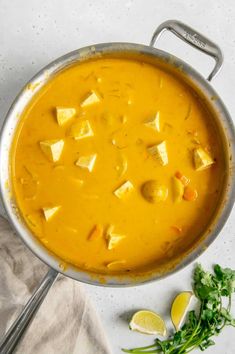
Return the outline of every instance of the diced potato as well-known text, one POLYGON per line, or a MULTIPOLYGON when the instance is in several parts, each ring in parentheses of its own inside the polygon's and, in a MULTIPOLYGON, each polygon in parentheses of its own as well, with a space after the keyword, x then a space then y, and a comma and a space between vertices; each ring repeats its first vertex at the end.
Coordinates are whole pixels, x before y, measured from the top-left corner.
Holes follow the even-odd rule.
POLYGON ((210 167, 214 162, 213 158, 203 149, 201 148, 198 148, 194 149, 194 162, 195 168, 197 171, 201 171, 205 169, 210 167))
POLYGON ((108 250, 110 250, 116 247, 122 239, 126 238, 125 237, 124 235, 114 234, 107 236, 107 244, 108 250))
POLYGON ((68 108, 60 107, 56 107, 57 121, 60 126, 62 126, 64 125, 74 117, 76 113, 76 109, 74 108, 68 108))
POLYGON ((51 140, 41 141, 40 143, 40 147, 43 152, 47 157, 50 161, 55 162, 59 161, 60 158, 63 150, 64 144, 63 138, 59 140, 51 140))
POLYGON ((158 132, 160 132, 160 114, 158 111, 154 119, 149 120, 144 123, 145 126, 153 129, 158 132))
POLYGON ((93 154, 86 156, 82 156, 77 160, 75 164, 80 167, 84 169, 88 169, 90 173, 91 171, 92 173, 97 156, 97 154, 93 154))
POLYGON ((98 224, 97 225, 96 224, 90 233, 88 237, 89 240, 94 240, 99 238, 103 236, 103 232, 104 230, 102 225, 98 224))
POLYGON ((80 105, 82 106, 80 107, 84 107, 100 102, 100 98, 98 94, 94 91, 91 91, 88 95, 82 102, 80 105))
POLYGON ((183 198, 184 192, 184 186, 180 179, 175 176, 174 176, 172 180, 173 186, 173 198, 174 202, 181 202, 183 198))
POLYGON ((131 192, 134 188, 131 182, 129 181, 124 182, 119 188, 117 188, 114 192, 115 196, 119 198, 120 199, 124 198, 125 196, 131 192))
POLYGON ((143 184, 141 191, 143 196, 148 202, 153 203, 161 202, 166 200, 168 196, 168 188, 164 185, 159 184, 159 182, 155 180, 149 180, 143 184))
POLYGON ((147 150, 150 154, 151 155, 158 161, 159 161, 160 164, 164 166, 168 164, 168 156, 167 152, 166 141, 164 141, 160 143, 147 148, 147 150))
POLYGON ((107 264, 107 268, 112 269, 120 269, 118 268, 122 266, 125 265, 126 261, 127 260, 117 260, 115 261, 110 262, 107 264))
POLYGON ((124 239, 126 236, 115 233, 113 231, 114 228, 112 224, 107 230, 106 234, 107 246, 108 250, 110 250, 114 248, 118 245, 120 241, 124 239))
POLYGON ((69 134, 71 136, 76 140, 79 140, 85 138, 94 136, 94 133, 91 126, 89 121, 87 120, 83 120, 85 121, 80 121, 73 124, 71 127, 69 134))
POLYGON ((57 206, 53 207, 46 207, 42 208, 46 221, 49 221, 58 211, 61 207, 62 206, 57 206))

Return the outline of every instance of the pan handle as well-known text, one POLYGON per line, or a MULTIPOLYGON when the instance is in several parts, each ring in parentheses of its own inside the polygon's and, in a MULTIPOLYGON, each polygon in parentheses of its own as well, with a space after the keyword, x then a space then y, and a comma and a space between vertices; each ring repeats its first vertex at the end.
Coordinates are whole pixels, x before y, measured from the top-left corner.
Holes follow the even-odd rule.
POLYGON ((211 81, 214 76, 218 73, 222 65, 223 61, 223 54, 220 48, 213 42, 195 30, 181 22, 176 20, 169 20, 164 22, 157 28, 152 37, 150 44, 153 47, 155 43, 162 33, 166 30, 168 30, 177 36, 184 41, 206 54, 210 56, 215 60, 215 64, 214 68, 206 80, 211 81))
POLYGON ((7 220, 8 220, 7 216, 2 203, 1 198, 0 199, 0 216, 1 216, 7 220))
POLYGON ((16 347, 20 340, 23 336, 30 322, 33 318, 46 296, 49 290, 53 284, 57 277, 59 273, 52 269, 50 269, 41 282, 27 303, 18 317, 15 321, 11 326, 5 335, 0 341, 0 354, 9 354, 13 353, 16 347))

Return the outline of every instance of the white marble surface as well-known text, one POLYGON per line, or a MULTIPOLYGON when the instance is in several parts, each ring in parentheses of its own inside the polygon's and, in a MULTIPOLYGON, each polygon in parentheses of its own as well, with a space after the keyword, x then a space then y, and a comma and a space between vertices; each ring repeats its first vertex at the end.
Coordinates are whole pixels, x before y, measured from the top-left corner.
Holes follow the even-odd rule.
MULTIPOLYGON (((154 30, 159 24, 167 19, 178 19, 194 27, 212 39, 221 46, 224 53, 225 59, 221 72, 212 83, 226 104, 232 116, 235 115, 234 93, 235 81, 235 4, 233 0, 193 0, 99 0, 95 1, 79 0, 0 0, 0 117, 2 122, 5 114, 18 91, 26 81, 47 63, 64 53, 89 44, 101 42, 116 41, 127 41, 147 44, 154 30)), ((169 318, 169 302, 175 292, 190 288, 191 265, 184 270, 164 280, 139 287, 120 289, 97 288, 92 286, 86 286, 88 292, 96 304, 111 342, 114 354, 121 353, 120 347, 130 346, 150 343, 153 338, 130 332, 127 325, 127 319, 131 311, 142 308, 150 308, 169 318)), ((211 246, 198 260, 206 267, 210 267, 213 263, 218 262, 225 266, 235 267, 235 209, 218 239, 211 246)), ((202 54, 187 46, 168 33, 159 42, 159 46, 172 52, 189 62, 204 74, 208 73, 213 62, 202 54)), ((231 354, 235 352, 234 329, 228 327, 220 337, 216 339, 217 345, 205 353, 231 354)))

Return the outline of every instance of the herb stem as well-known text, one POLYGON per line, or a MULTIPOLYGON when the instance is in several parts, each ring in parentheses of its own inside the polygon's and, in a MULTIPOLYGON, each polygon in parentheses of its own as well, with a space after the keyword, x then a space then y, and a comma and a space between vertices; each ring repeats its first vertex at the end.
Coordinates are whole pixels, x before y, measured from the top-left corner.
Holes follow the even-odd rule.
POLYGON ((157 344, 152 344, 154 345, 151 345, 143 347, 139 347, 132 349, 122 349, 123 352, 130 353, 136 353, 134 354, 143 353, 160 353, 161 351, 161 349, 157 349, 157 344), (147 349, 151 349, 154 348, 156 349, 154 351, 150 351, 147 349))
MULTIPOLYGON (((156 347, 156 344, 154 344, 152 345, 147 346, 143 347, 136 347, 135 349, 129 349, 128 348, 129 352, 133 352, 133 350, 136 350, 134 351, 139 350, 143 350, 141 351, 149 349, 156 347)), ((128 349, 123 349, 124 353, 125 351, 126 350, 128 349)))
POLYGON ((156 353, 161 353, 162 351, 161 349, 157 349, 148 351, 142 350, 137 350, 137 348, 133 349, 129 349, 131 350, 126 349, 122 349, 122 351, 126 353, 139 354, 146 354, 153 353, 151 354, 156 353))
POLYGON ((197 348, 203 350, 214 344, 212 337, 219 334, 226 325, 231 325, 235 326, 235 319, 232 318, 231 310, 232 304, 232 295, 235 291, 235 270, 227 268, 223 269, 218 265, 214 265, 214 273, 212 274, 203 270, 199 264, 195 269, 194 274, 194 284, 193 289, 196 296, 200 303, 200 311, 198 315, 195 311, 190 311, 189 315, 187 320, 181 329, 165 340, 156 339, 154 344, 149 346, 123 350, 125 353, 140 354, 161 354, 187 354, 197 348), (225 297, 228 297, 228 304, 226 308, 224 308, 223 303, 225 297))
POLYGON ((193 331, 189 338, 182 347, 178 353, 179 354, 183 353, 183 350, 188 347, 190 343, 192 339, 193 339, 200 327, 201 321, 202 312, 204 303, 203 301, 200 308, 199 320, 197 325, 193 331))

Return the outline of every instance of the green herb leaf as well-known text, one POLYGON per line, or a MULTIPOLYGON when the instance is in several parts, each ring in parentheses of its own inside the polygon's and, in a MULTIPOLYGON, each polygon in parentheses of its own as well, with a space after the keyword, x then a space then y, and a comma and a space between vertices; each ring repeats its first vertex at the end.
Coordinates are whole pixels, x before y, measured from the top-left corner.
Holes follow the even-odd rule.
POLYGON ((182 354, 188 353, 197 348, 203 351, 216 343, 211 339, 214 335, 218 335, 227 324, 235 327, 235 320, 230 313, 231 307, 232 294, 235 292, 235 270, 227 268, 224 269, 218 264, 214 266, 214 273, 205 272, 201 266, 202 265, 197 265, 194 271, 193 284, 194 293, 200 303, 200 312, 198 316, 194 311, 190 311, 188 315, 188 319, 181 329, 165 340, 156 339, 153 345, 146 347, 131 349, 130 350, 124 349, 122 350, 126 352, 139 354, 143 353, 182 354), (226 309, 223 305, 224 297, 228 297, 228 305, 226 309))

